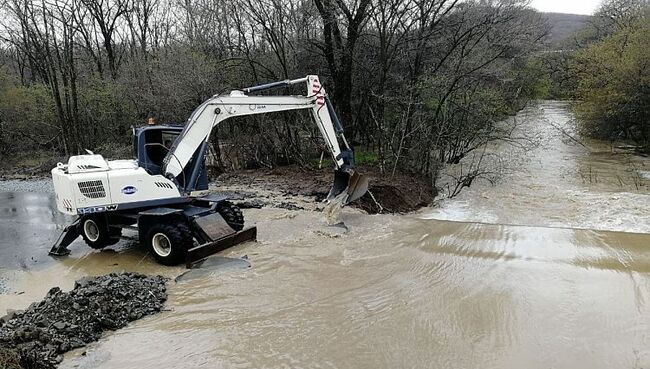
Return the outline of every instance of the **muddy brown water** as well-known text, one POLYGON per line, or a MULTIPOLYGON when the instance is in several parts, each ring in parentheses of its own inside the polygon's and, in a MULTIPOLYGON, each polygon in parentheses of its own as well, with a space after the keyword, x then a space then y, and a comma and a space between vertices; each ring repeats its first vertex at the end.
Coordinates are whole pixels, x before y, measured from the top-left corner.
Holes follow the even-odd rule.
MULTIPOLYGON (((517 115, 513 137, 518 138, 512 144, 499 142, 489 146, 483 160, 484 167, 503 175, 497 176, 495 186, 484 180, 476 180, 470 191, 463 191, 459 196, 441 202, 440 206, 422 211, 423 218, 442 219, 503 224, 532 225, 554 227, 564 227, 650 233, 650 158, 636 155, 622 144, 612 144, 580 137, 577 131, 573 115, 569 113, 567 103, 547 101, 531 105, 517 115)), ((450 167, 441 177, 441 182, 450 181, 450 175, 457 175, 459 170, 470 168, 474 157, 469 155, 462 165, 450 167)), ((483 153, 479 149, 475 154, 483 153)))
MULTIPOLYGON (((102 338, 98 343, 68 354, 61 368, 406 368, 650 368, 650 239, 649 198, 645 173, 647 160, 625 153, 608 151, 604 143, 588 142, 590 151, 543 125, 547 119, 566 130, 571 128, 571 116, 563 103, 542 102, 519 114, 522 131, 535 133, 539 145, 519 156, 518 171, 507 172, 497 187, 480 182, 459 197, 442 201, 438 207, 407 216, 365 215, 347 207, 341 216, 348 228, 328 227, 322 213, 276 209, 249 210, 244 215, 259 227, 259 242, 240 245, 221 254, 219 260, 199 273, 185 275, 170 285, 169 311, 142 320, 102 338), (592 180, 582 174, 591 166, 592 180), (616 177, 637 181, 620 183, 616 177)), ((184 269, 159 267, 142 251, 125 242, 114 252, 93 252, 77 241, 68 259, 45 259, 28 235, 5 237, 5 230, 38 229, 45 242, 66 222, 54 212, 33 223, 24 201, 3 198, 1 202, 2 255, 24 260, 36 254, 39 263, 2 262, 0 274, 9 289, 0 296, 0 310, 25 307, 55 284, 70 288, 75 277, 119 270, 134 270, 177 277, 184 269), (15 209, 16 217, 6 216, 8 204, 15 209), (27 252, 5 251, 10 246, 27 252)), ((490 150, 507 154, 514 149, 497 145, 490 150)), ((34 206, 48 210, 47 195, 34 206)))

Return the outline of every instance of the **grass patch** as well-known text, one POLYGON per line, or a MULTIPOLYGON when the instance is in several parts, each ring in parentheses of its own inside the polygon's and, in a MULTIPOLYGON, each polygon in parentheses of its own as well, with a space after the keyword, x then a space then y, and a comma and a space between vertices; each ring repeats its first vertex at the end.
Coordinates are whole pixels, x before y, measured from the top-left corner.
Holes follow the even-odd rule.
POLYGON ((377 154, 372 151, 358 150, 355 153, 355 165, 365 165, 370 166, 379 164, 379 158, 377 154))

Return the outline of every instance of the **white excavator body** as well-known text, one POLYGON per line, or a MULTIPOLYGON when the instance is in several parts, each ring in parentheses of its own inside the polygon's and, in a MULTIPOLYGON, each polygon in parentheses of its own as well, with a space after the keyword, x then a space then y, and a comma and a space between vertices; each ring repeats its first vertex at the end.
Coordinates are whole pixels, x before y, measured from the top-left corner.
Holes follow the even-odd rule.
POLYGON ((181 194, 174 182, 160 174, 156 175, 149 174, 145 169, 138 166, 137 160, 115 160, 107 161, 100 155, 80 155, 71 157, 67 164, 61 164, 51 170, 55 192, 57 208, 60 212, 71 215, 80 215, 120 210, 157 200, 180 198, 181 194))

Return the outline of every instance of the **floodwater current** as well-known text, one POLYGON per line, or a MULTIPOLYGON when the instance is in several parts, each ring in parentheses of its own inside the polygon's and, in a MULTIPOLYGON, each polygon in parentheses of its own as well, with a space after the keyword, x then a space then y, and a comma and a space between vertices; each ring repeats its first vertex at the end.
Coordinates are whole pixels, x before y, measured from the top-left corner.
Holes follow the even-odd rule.
MULTIPOLYGON (((516 117, 518 128, 535 147, 513 147, 511 142, 490 145, 489 151, 510 161, 494 184, 479 180, 457 197, 442 200, 437 206, 411 215, 366 215, 345 207, 342 216, 346 227, 327 227, 322 213, 279 209, 248 210, 244 215, 259 228, 259 242, 239 245, 221 254, 211 267, 192 271, 170 282, 168 310, 106 335, 99 342, 68 354, 60 368, 590 368, 650 368, 650 234, 648 174, 650 160, 601 142, 579 139, 567 105, 548 101, 533 104, 516 117)), ((79 242, 73 244, 71 257, 53 260, 44 255, 47 245, 37 252, 17 230, 26 229, 47 244, 65 222, 54 212, 36 222, 36 211, 47 211, 48 197, 28 203, 18 193, 0 197, 1 256, 23 261, 0 263, 0 280, 8 287, 0 296, 0 310, 25 307, 55 285, 70 288, 77 277, 126 269, 177 277, 184 269, 159 267, 145 254, 126 243, 113 252, 93 252, 79 242), (23 248, 29 251, 5 251, 11 248, 23 248)))
POLYGON ((459 165, 448 168, 447 175, 442 175, 443 182, 462 168, 468 168, 484 153, 482 165, 495 175, 486 175, 495 185, 484 179, 477 179, 469 190, 464 190, 459 196, 441 201, 440 206, 423 211, 423 217, 431 219, 442 219, 503 224, 530 225, 553 227, 563 227, 650 233, 650 158, 634 155, 630 147, 580 137, 573 115, 569 112, 567 103, 550 101, 533 103, 506 124, 515 126, 511 140, 496 142, 483 151, 479 150, 459 165))

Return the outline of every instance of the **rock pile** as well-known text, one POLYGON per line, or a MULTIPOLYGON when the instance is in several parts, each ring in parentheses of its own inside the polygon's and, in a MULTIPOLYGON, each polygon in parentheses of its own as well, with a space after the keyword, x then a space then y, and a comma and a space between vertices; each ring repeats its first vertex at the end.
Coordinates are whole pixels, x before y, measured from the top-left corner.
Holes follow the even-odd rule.
POLYGON ((53 368, 63 359, 62 354, 69 350, 83 346, 99 339, 103 331, 116 329, 126 326, 129 322, 160 311, 167 298, 166 287, 166 278, 159 276, 151 277, 134 273, 112 274, 96 277, 87 277, 77 281, 72 292, 63 292, 57 287, 51 289, 42 301, 34 303, 25 311, 12 311, 0 320, 0 361, 14 362, 18 359, 23 368, 53 368))

